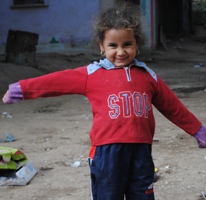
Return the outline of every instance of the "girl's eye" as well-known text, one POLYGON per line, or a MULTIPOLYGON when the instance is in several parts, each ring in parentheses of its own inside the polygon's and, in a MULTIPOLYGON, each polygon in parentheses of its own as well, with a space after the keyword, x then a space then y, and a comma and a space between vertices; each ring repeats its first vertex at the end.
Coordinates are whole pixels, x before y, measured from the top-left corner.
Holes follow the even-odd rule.
POLYGON ((112 43, 107 46, 112 47, 114 47, 112 48, 117 47, 117 45, 112 43))
POLYGON ((131 46, 133 44, 129 42, 130 43, 125 43, 125 46, 131 46))

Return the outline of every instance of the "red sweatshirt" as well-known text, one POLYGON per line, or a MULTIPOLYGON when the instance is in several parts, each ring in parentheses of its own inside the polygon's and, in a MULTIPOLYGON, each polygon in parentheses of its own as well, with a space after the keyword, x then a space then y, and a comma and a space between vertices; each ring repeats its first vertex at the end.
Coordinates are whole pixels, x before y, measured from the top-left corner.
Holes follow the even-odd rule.
POLYGON ((90 133, 90 137, 92 146, 96 146, 114 143, 145 143, 152 144, 155 128, 155 123, 152 106, 153 104, 165 117, 188 133, 193 135, 199 130, 201 123, 178 99, 175 95, 161 79, 150 69, 145 64, 135 60, 133 64, 128 67, 115 68, 105 59, 103 61, 74 69, 70 69, 53 73, 43 76, 20 81, 21 88, 25 99, 32 99, 40 97, 49 97, 70 94, 81 94, 87 97, 91 104, 93 116, 93 124, 90 133))

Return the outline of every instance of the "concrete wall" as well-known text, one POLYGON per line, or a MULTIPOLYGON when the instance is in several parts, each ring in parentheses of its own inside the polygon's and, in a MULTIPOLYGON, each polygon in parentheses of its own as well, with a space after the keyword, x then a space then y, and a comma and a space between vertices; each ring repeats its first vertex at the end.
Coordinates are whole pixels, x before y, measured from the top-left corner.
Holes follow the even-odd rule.
POLYGON ((49 7, 33 8, 15 9, 11 9, 10 6, 13 5, 13 0, 0 0, 0 45, 6 43, 8 31, 9 29, 27 31, 37 33, 39 34, 39 44, 48 43, 54 38, 60 42, 72 42, 80 44, 86 43, 90 40, 91 36, 91 20, 94 14, 96 14, 99 10, 100 4, 100 0, 74 0, 45 0, 49 7))

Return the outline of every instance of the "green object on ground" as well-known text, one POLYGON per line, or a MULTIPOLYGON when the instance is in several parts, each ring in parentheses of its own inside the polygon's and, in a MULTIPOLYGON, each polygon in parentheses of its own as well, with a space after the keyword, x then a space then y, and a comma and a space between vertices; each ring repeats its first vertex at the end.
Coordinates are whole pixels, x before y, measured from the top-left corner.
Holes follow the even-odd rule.
POLYGON ((7 169, 16 170, 23 166, 24 166, 27 161, 27 159, 26 155, 21 152, 20 150, 16 149, 9 148, 0 146, 0 169, 7 169))

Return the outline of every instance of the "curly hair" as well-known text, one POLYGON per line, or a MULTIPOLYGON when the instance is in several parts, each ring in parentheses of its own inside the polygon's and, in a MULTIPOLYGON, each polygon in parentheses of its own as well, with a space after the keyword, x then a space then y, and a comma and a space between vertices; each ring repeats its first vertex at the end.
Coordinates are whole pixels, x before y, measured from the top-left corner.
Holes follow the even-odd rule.
POLYGON ((97 43, 102 43, 104 39, 105 33, 107 30, 114 29, 118 29, 133 30, 134 32, 134 36, 138 44, 143 43, 144 43, 142 32, 141 16, 140 15, 139 8, 137 5, 126 3, 121 3, 117 5, 117 7, 107 9, 107 10, 100 13, 97 17, 93 25, 94 31, 94 38, 97 43))

